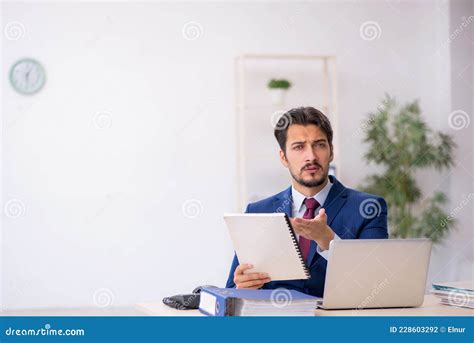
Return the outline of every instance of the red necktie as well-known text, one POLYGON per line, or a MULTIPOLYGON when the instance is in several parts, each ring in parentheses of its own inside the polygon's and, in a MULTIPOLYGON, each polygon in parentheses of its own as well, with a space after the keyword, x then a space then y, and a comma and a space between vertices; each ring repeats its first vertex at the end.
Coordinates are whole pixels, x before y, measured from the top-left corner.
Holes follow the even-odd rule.
MULTIPOLYGON (((316 199, 312 198, 306 198, 304 201, 305 207, 306 205, 306 210, 303 216, 303 219, 314 219, 315 215, 315 209, 319 207, 320 205, 316 199)), ((300 235, 299 238, 299 244, 304 260, 307 261, 308 253, 309 253, 310 245, 311 240, 309 240, 300 235)))

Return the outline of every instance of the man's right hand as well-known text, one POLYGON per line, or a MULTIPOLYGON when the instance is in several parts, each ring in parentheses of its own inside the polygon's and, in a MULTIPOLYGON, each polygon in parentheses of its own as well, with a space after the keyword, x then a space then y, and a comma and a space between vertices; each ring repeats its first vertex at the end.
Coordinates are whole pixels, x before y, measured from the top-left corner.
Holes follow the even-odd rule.
POLYGON ((249 264, 242 264, 237 267, 234 273, 234 277, 233 281, 238 289, 258 289, 262 287, 266 283, 271 281, 267 273, 248 273, 244 274, 244 271, 253 268, 253 265, 249 264))

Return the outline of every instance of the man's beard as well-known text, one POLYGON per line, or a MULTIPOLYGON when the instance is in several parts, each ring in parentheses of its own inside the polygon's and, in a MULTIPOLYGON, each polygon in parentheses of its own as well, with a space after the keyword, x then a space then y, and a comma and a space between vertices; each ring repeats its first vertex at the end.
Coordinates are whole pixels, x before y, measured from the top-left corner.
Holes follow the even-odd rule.
MULTIPOLYGON (((318 165, 323 172, 322 178, 308 181, 305 180, 301 177, 299 177, 291 172, 290 168, 290 172, 294 180, 304 187, 311 188, 317 187, 323 184, 326 180, 328 176, 328 167, 324 173, 324 170, 321 165, 318 165)), ((309 166, 305 166, 302 170, 303 173, 303 170, 309 166)))

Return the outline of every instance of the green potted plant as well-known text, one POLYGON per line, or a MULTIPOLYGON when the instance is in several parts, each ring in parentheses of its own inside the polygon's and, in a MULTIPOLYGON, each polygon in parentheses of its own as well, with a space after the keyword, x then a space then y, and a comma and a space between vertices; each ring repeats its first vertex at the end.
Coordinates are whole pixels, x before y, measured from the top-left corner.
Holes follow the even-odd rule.
POLYGON ((272 101, 274 105, 282 105, 284 102, 286 94, 288 90, 292 85, 291 84, 288 80, 284 79, 272 79, 268 82, 267 87, 269 88, 272 101))
POLYGON ((381 173, 368 176, 365 184, 361 188, 368 192, 382 196, 386 199, 389 209, 389 229, 391 238, 426 237, 436 243, 441 241, 454 226, 455 220, 442 210, 448 199, 444 193, 436 190, 431 194, 423 195, 415 180, 416 171, 420 169, 433 168, 439 171, 453 167, 453 152, 456 146, 450 135, 432 130, 421 117, 421 112, 417 99, 403 106, 399 106, 394 98, 387 95, 375 113, 371 113, 364 126, 365 136, 365 142, 369 144, 369 149, 365 155, 365 159, 382 167, 381 173))

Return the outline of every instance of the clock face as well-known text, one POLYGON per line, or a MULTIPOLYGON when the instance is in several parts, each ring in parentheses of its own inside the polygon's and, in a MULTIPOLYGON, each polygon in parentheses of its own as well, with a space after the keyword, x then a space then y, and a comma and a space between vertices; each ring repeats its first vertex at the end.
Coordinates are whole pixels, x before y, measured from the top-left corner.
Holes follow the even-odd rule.
POLYGON ((10 80, 11 84, 16 91, 22 94, 30 95, 36 93, 44 86, 46 79, 45 71, 44 70, 40 63, 32 59, 22 59, 13 65, 10 71, 10 80))

